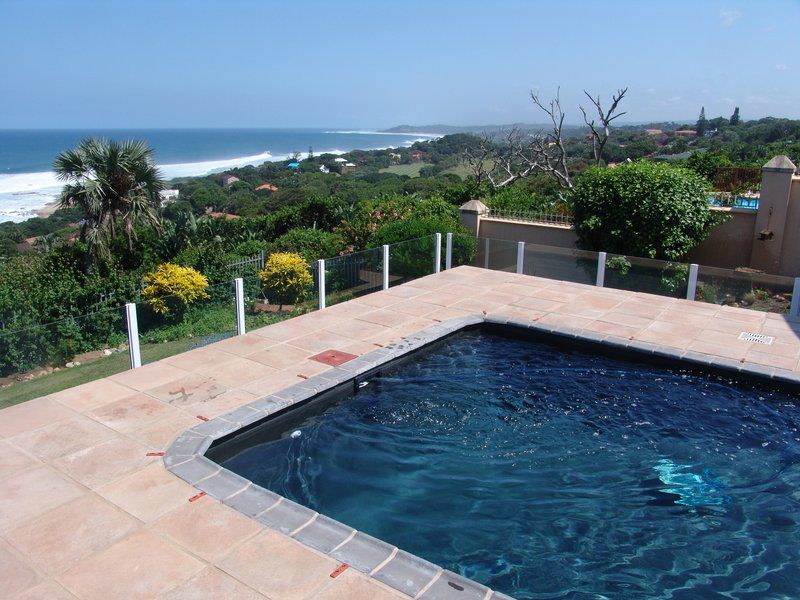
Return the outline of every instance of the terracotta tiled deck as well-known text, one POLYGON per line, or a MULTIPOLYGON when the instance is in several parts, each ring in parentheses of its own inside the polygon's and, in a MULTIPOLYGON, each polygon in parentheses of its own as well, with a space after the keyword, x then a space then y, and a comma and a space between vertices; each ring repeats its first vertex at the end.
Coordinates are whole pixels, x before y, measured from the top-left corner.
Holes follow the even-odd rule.
POLYGON ((481 312, 647 342, 766 367, 767 372, 798 371, 800 324, 787 322, 782 316, 466 267, 460 267, 174 357, 0 411, 0 579, 4 598, 272 598, 373 599, 408 598, 351 568, 336 578, 329 577, 339 563, 206 497, 190 501, 197 491, 167 471, 158 456, 180 432, 199 423, 198 417, 211 418, 331 368, 308 357, 330 349, 360 355, 443 320, 481 312), (770 347, 737 339, 742 330, 776 338, 770 347))

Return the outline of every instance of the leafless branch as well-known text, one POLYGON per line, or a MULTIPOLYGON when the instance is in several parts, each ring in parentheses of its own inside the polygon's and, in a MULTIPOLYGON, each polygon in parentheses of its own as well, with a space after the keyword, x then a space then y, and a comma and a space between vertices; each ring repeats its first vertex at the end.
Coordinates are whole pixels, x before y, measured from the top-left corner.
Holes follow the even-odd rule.
MULTIPOLYGON (((486 134, 482 137, 475 148, 469 148, 464 151, 464 160, 475 177, 478 186, 487 182, 496 190, 535 173, 544 173, 554 177, 562 189, 569 190, 573 187, 570 176, 563 134, 565 114, 560 104, 560 88, 554 99, 547 101, 531 91, 531 100, 549 119, 550 131, 531 133, 514 128, 501 132, 502 139, 496 141, 486 134)), ((585 110, 581 107, 584 119, 592 133, 593 154, 596 162, 600 162, 604 146, 609 138, 611 122, 626 113, 616 112, 627 91, 625 87, 617 91, 607 112, 603 110, 599 97, 595 98, 585 92, 598 112, 599 124, 589 117, 585 110)))
POLYGON ((594 106, 598 116, 599 122, 597 125, 593 117, 591 121, 582 105, 580 109, 583 115, 584 121, 590 129, 592 140, 593 156, 597 165, 601 163, 604 148, 610 136, 610 123, 627 112, 616 112, 620 103, 627 92, 628 88, 618 89, 616 94, 612 96, 612 102, 608 110, 604 111, 601 103, 600 96, 594 97, 584 90, 584 93, 594 106))

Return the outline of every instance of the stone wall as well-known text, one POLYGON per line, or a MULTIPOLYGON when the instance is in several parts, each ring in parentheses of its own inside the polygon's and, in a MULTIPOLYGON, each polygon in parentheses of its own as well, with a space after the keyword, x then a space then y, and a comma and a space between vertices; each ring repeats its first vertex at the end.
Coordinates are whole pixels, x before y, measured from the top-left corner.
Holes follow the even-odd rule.
MULTIPOLYGON (((729 215, 728 220, 712 230, 709 237, 689 254, 686 261, 709 266, 730 269, 747 266, 768 273, 800 278, 800 177, 795 175, 796 167, 786 156, 777 156, 762 167, 762 185, 758 211, 736 208, 709 208, 729 215)), ((575 248, 578 240, 574 228, 569 226, 490 217, 488 207, 474 199, 460 208, 462 221, 477 237, 511 241, 518 241, 562 248, 575 248)))

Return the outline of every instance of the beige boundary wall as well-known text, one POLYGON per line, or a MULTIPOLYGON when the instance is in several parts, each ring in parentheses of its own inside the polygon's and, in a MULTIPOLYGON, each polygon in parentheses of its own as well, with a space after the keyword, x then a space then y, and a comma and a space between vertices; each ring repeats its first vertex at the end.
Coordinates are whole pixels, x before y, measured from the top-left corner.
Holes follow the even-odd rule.
MULTIPOLYGON (((727 221, 713 229, 709 237, 689 254, 686 261, 709 266, 730 269, 749 267, 769 273, 793 277, 800 277, 800 177, 795 175, 796 167, 786 156, 777 156, 762 167, 762 185, 758 211, 736 208, 709 208, 729 216, 727 221)), ((577 236, 573 227, 490 216, 488 208, 481 201, 473 200, 461 206, 461 220, 477 237, 530 243, 567 248, 576 248, 577 236)))

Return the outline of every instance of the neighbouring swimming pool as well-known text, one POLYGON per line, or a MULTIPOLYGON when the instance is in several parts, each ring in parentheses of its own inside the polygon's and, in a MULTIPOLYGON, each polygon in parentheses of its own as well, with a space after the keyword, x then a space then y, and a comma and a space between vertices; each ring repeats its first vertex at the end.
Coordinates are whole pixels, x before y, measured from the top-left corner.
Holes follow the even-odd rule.
POLYGON ((263 486, 351 526, 517 598, 787 598, 800 594, 800 413, 793 393, 740 385, 730 380, 474 331, 449 338, 440 347, 368 381, 357 393, 290 427, 278 440, 257 442, 221 464, 263 486))

